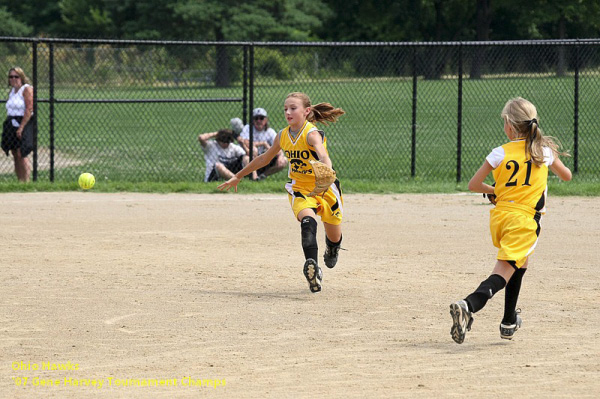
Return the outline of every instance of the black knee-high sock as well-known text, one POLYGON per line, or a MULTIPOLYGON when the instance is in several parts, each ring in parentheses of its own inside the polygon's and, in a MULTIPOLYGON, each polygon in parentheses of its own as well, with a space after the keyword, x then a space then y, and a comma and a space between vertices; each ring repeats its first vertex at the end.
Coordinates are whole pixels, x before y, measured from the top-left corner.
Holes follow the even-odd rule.
POLYGON ((326 235, 326 244, 331 247, 336 247, 340 246, 342 241, 342 237, 339 238, 341 239, 337 242, 332 242, 326 235))
POLYGON ((317 231, 317 222, 313 217, 307 216, 302 219, 301 224, 302 247, 305 255, 305 259, 312 259, 316 261, 318 256, 317 231))
POLYGON ((494 294, 502 289, 506 286, 506 280, 501 276, 497 274, 493 274, 483 281, 476 290, 465 299, 469 306, 471 312, 475 313, 484 307, 488 300, 492 298, 494 294))
POLYGON ((505 301, 504 316, 502 322, 504 324, 512 324, 516 322, 516 307, 523 277, 527 269, 520 268, 515 271, 513 275, 510 279, 506 286, 505 295, 505 301))

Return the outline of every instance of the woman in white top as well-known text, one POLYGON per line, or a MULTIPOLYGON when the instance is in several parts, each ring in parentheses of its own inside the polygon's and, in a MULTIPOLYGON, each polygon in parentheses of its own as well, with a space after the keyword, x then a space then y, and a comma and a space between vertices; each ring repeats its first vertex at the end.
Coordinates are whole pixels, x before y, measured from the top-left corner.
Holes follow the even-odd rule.
POLYGON ((33 87, 29 84, 29 80, 22 69, 18 67, 14 67, 9 70, 8 77, 8 84, 11 88, 6 106, 7 112, 7 117, 3 125, 1 143, 1 147, 8 157, 9 150, 13 154, 16 176, 21 181, 29 181, 30 177, 30 165, 27 157, 33 149, 33 87))
MULTIPOLYGON (((257 157, 267 151, 272 145, 277 136, 275 130, 269 127, 267 113, 265 109, 261 108, 255 108, 252 115, 253 133, 253 157, 257 157)), ((282 151, 280 151, 269 164, 257 171, 260 180, 283 169, 286 165, 287 161, 282 151)), ((242 146, 248 155, 249 154, 250 132, 250 124, 244 126, 238 138, 238 141, 242 146)))

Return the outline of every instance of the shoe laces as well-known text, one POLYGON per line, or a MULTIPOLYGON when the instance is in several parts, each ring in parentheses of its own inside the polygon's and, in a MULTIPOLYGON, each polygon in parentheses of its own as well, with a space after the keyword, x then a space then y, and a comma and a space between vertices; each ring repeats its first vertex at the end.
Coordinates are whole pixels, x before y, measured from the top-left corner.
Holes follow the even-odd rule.
POLYGON ((339 251, 341 250, 345 250, 347 249, 340 247, 342 246, 331 246, 327 245, 327 252, 328 256, 332 256, 333 257, 338 256, 339 251))

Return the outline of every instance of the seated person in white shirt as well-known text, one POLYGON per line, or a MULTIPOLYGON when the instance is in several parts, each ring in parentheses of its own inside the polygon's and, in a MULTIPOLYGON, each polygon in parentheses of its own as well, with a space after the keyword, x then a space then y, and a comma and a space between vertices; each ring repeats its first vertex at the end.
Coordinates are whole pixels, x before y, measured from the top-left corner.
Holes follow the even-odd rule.
MULTIPOLYGON (((268 150, 272 145, 278 134, 273 129, 268 126, 268 119, 266 110, 262 108, 254 108, 252 115, 253 137, 253 157, 260 155, 268 150)), ((280 151, 269 164, 257 171, 260 180, 281 170, 286 166, 287 161, 282 151, 280 151)), ((250 124, 243 127, 237 141, 242 145, 247 154, 249 154, 250 136, 250 124)))
MULTIPOLYGON (((216 132, 204 133, 199 135, 198 139, 203 149, 205 158, 206 168, 204 181, 209 182, 221 179, 227 180, 249 163, 249 158, 243 148, 236 144, 233 144, 234 136, 232 130, 228 129, 223 129, 216 132)), ((255 171, 252 178, 257 179, 257 175, 255 171)))

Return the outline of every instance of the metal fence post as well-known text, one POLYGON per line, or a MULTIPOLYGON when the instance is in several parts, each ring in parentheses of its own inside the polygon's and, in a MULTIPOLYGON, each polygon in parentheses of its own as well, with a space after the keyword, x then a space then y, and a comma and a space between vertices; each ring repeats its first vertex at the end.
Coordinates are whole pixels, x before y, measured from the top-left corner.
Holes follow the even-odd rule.
POLYGON ((249 105, 248 109, 249 121, 249 158, 251 162, 253 158, 253 143, 254 127, 252 119, 252 111, 254 108, 254 45, 250 43, 249 52, 249 105))
POLYGON ((461 172, 462 150, 462 102, 463 96, 462 92, 463 86, 463 54, 462 45, 459 45, 458 50, 458 85, 457 128, 457 168, 456 173, 457 179, 457 183, 460 183, 461 179, 461 172))
POLYGON ((411 148, 411 177, 415 177, 416 171, 416 143, 417 113, 417 50, 416 46, 413 49, 413 57, 412 64, 413 74, 412 97, 412 125, 411 148))
POLYGON ((575 63, 574 86, 574 145, 573 154, 574 164, 573 168, 574 173, 578 173, 578 130, 579 108, 579 64, 580 60, 579 49, 579 45, 575 45, 575 63))
POLYGON ((243 84, 242 107, 242 115, 243 125, 247 125, 245 124, 248 123, 247 115, 248 115, 247 107, 248 95, 248 46, 243 46, 243 84))
POLYGON ((54 44, 49 42, 49 116, 50 154, 50 181, 54 183, 54 152, 55 150, 54 145, 55 141, 54 116, 54 107, 55 103, 54 92, 54 79, 55 81, 54 72, 54 44))
POLYGON ((33 116, 34 114, 33 123, 33 164, 32 177, 33 181, 37 181, 38 173, 38 111, 37 102, 38 80, 38 65, 37 42, 35 39, 32 43, 32 69, 33 75, 32 77, 34 90, 33 91, 33 116))

